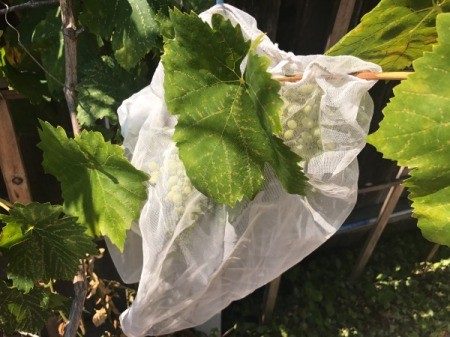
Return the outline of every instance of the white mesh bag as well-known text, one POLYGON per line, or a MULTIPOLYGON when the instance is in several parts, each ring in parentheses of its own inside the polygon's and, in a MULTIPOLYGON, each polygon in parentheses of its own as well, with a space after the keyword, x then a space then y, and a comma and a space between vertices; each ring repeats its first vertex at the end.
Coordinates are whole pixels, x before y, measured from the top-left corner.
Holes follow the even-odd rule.
MULTIPOLYGON (((168 113, 164 100, 163 69, 160 63, 150 85, 122 103, 119 114, 127 154, 135 166, 151 175, 148 200, 139 219, 129 232, 123 253, 109 243, 111 255, 123 280, 128 283, 140 282, 137 296, 132 306, 121 315, 122 329, 128 337, 165 334, 201 324, 223 309, 232 301, 243 297, 275 278, 309 254, 336 232, 354 206, 356 200, 358 171, 356 156, 364 146, 373 110, 372 102, 367 92, 376 82, 359 79, 349 74, 362 71, 380 71, 379 66, 352 57, 298 56, 281 51, 266 37, 256 50, 259 54, 268 56, 272 62, 269 71, 275 75, 303 74, 303 79, 296 83, 283 84, 281 94, 285 102, 282 117, 285 141, 292 149, 303 157, 302 165, 309 180, 306 197, 286 193, 270 168, 266 168, 267 177, 264 188, 252 202, 243 202, 233 209, 217 205, 193 188, 178 157, 176 145, 171 139, 177 119, 168 113)), ((203 20, 209 21, 213 13, 219 13, 242 27, 244 38, 254 40, 262 34, 257 28, 253 17, 229 5, 215 6, 200 15, 203 20)))

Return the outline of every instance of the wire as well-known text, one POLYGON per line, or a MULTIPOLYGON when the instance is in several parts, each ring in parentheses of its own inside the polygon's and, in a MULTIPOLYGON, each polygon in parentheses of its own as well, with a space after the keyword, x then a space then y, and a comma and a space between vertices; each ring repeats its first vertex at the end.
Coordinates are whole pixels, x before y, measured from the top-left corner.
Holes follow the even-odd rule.
POLYGON ((45 68, 31 53, 22 43, 20 39, 20 32, 8 21, 8 17, 7 17, 9 9, 9 7, 5 2, 1 1, 0 2, 0 3, 4 5, 6 9, 4 16, 5 21, 8 26, 15 31, 19 45, 34 62, 53 80, 64 88, 66 86, 58 79, 45 68))

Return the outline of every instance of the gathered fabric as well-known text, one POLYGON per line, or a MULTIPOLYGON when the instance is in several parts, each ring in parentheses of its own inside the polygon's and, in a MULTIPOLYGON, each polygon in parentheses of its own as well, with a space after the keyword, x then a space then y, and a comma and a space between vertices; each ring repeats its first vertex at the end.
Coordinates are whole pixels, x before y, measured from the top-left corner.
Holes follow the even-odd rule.
MULTIPOLYGON (((279 50, 278 46, 265 37, 255 50, 258 54, 266 56, 271 60, 269 72, 276 76, 303 74, 302 81, 282 84, 280 93, 285 103, 281 116, 284 142, 303 158, 301 165, 309 181, 305 197, 286 193, 270 166, 265 167, 266 178, 264 188, 252 201, 244 201, 232 208, 214 203, 191 185, 172 138, 178 118, 168 113, 164 98, 164 69, 160 63, 150 85, 123 102, 118 111, 126 153, 134 166, 151 176, 147 200, 139 220, 133 223, 122 252, 107 241, 112 258, 123 281, 127 283, 139 282, 138 293, 132 305, 121 316, 121 327, 128 337, 165 334, 202 324, 233 301, 244 297, 259 287, 269 282, 310 254, 336 232, 354 207, 357 195, 358 167, 356 157, 364 146, 373 112, 373 103, 367 91, 376 83, 350 75, 362 71, 381 71, 380 67, 351 56, 330 57, 321 55, 299 56, 279 50)), ((216 5, 199 16, 208 23, 214 13, 221 14, 235 25, 239 24, 246 39, 254 40, 262 35, 254 18, 242 11, 229 5, 216 5)))

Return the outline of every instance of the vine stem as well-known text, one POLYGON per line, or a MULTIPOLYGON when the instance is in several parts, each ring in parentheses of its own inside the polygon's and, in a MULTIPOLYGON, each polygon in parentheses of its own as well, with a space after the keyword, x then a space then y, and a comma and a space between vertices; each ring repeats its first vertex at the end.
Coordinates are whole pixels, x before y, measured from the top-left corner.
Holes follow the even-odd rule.
POLYGON ((85 265, 83 260, 80 267, 80 270, 74 278, 73 282, 74 284, 74 288, 75 296, 72 302, 68 319, 67 324, 65 328, 63 337, 74 337, 77 335, 78 327, 80 326, 81 318, 83 312, 84 306, 84 302, 87 295, 87 288, 85 274, 85 265))
MULTIPOLYGON (((64 92, 69 112, 74 135, 80 135, 80 130, 77 119, 77 99, 76 86, 78 82, 77 65, 77 40, 78 34, 75 15, 74 16, 73 0, 60 0, 61 16, 64 41, 65 61, 65 79, 64 92)), ((85 262, 81 261, 80 269, 73 281, 75 296, 72 303, 68 319, 68 323, 65 328, 63 337, 75 337, 80 325, 85 299, 87 294, 86 271, 85 262)))
POLYGON ((25 9, 38 8, 36 7, 48 6, 52 5, 59 4, 60 0, 47 0, 39 1, 31 0, 25 3, 13 6, 8 7, 10 8, 1 9, 0 11, 0 15, 4 15, 4 14, 21 10, 25 9))
POLYGON ((78 83, 77 64, 77 40, 78 34, 73 7, 73 0, 61 0, 60 3, 64 42, 65 60, 65 79, 64 92, 70 115, 71 122, 74 135, 80 135, 80 130, 77 119, 77 98, 76 87, 78 83))
MULTIPOLYGON (((413 72, 361 72, 353 74, 353 76, 363 79, 368 80, 403 80, 407 79, 409 75, 413 74, 413 72)), ((301 80, 303 76, 302 74, 286 77, 280 77, 274 78, 281 82, 296 82, 301 80)))

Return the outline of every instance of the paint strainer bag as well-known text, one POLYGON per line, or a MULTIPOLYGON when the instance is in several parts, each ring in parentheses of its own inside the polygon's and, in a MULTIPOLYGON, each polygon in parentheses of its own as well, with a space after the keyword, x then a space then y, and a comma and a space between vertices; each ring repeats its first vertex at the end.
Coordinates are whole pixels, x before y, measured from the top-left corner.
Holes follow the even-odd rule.
MULTIPOLYGON (((357 194, 358 167, 356 157, 364 146, 373 110, 373 104, 367 92, 374 82, 356 78, 350 74, 362 71, 380 71, 379 66, 351 57, 299 56, 281 51, 266 36, 256 52, 271 59, 269 71, 275 76, 303 74, 302 81, 282 84, 281 95, 285 102, 281 117, 284 129, 284 141, 305 160, 301 164, 309 180, 306 196, 291 195, 285 191, 269 166, 265 168, 266 177, 264 189, 252 201, 242 202, 233 208, 216 204, 195 189, 189 181, 172 137, 177 118, 169 114, 164 99, 164 70, 160 63, 150 85, 123 102, 119 114, 126 152, 133 164, 151 176, 148 198, 138 222, 134 223, 128 234, 123 253, 109 243, 111 255, 124 283, 139 282, 138 293, 132 305, 121 316, 122 329, 128 337, 165 334, 202 324, 235 300, 242 298, 273 279, 300 261, 333 235, 346 218, 354 206, 357 194)), ((254 18, 228 4, 213 7, 199 16, 209 22, 213 13, 222 14, 234 24, 239 24, 246 39, 253 40, 261 36, 254 18)))

